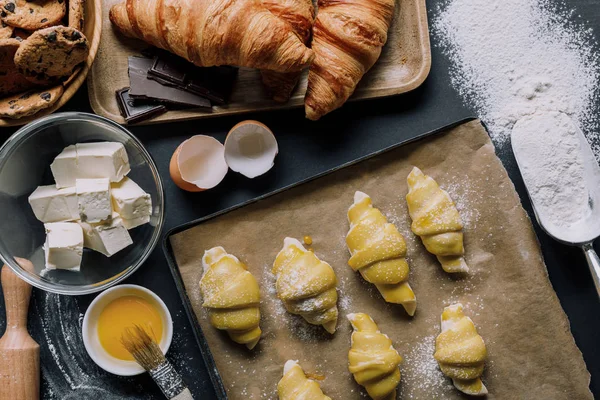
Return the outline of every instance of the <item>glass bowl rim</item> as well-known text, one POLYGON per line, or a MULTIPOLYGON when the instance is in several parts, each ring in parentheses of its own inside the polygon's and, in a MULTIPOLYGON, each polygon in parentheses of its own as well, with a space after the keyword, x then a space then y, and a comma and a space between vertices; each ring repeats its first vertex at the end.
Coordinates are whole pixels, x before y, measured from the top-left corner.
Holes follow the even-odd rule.
MULTIPOLYGON (((38 275, 25 270, 14 260, 0 252, 0 260, 22 279, 33 286, 51 293, 67 295, 84 295, 99 292, 118 284, 138 270, 149 257, 155 248, 160 238, 163 228, 165 217, 165 199, 163 183, 154 160, 143 144, 134 134, 124 127, 109 119, 95 114, 80 112, 63 112, 49 115, 36 120, 22 127, 9 137, 0 147, 0 155, 11 150, 23 140, 51 123, 58 123, 73 119, 88 122, 98 122, 116 129, 131 139, 134 145, 143 156, 149 167, 153 176, 160 206, 157 224, 154 228, 150 241, 139 258, 120 273, 107 280, 83 286, 73 286, 56 283, 47 283, 36 278, 38 275)), ((0 169, 5 164, 0 161, 0 169)))

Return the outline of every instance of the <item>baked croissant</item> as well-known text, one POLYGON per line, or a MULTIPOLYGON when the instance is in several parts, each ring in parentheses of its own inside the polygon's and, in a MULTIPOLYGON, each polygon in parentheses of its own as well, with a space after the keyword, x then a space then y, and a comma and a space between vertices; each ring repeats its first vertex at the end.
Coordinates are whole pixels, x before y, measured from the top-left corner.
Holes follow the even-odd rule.
POLYGON ((205 273, 200 281, 200 287, 203 297, 203 307, 207 307, 211 324, 217 329, 226 330, 231 339, 237 343, 246 345, 250 349, 255 347, 261 337, 259 304, 260 300, 260 293, 257 281, 238 258, 226 252, 223 247, 215 247, 205 252, 202 261, 205 273))
POLYGON ((423 243, 428 251, 436 256, 445 272, 451 273, 468 272, 468 267, 463 256, 464 252, 462 226, 461 219, 454 203, 447 192, 441 189, 435 180, 425 174, 415 166, 407 178, 409 191, 406 197, 409 213, 412 220, 411 230, 421 238, 423 243))
MULTIPOLYGON (((315 10, 312 0, 262 0, 262 4, 273 14, 290 24, 294 31, 304 44, 308 45, 311 37, 312 29, 315 17, 315 10)), ((287 102, 301 75, 301 71, 286 73, 280 73, 268 70, 262 70, 261 73, 263 83, 276 102, 287 102)))
POLYGON ((350 224, 350 229, 346 237, 346 242, 351 255, 348 264, 354 271, 358 270, 364 279, 376 286, 386 302, 402 305, 410 316, 414 315, 416 308, 416 297, 408 282, 409 268, 406 258, 407 250, 404 238, 393 224, 389 223, 379 209, 373 207, 371 199, 367 194, 357 191, 354 197, 354 202, 348 211, 348 217, 350 224))
POLYGON ((325 395, 316 381, 307 378, 304 372, 298 363, 292 360, 288 360, 284 366, 283 375, 277 386, 278 394, 280 400, 298 400, 302 399, 309 400, 331 400, 331 398, 325 395))
POLYGON ((109 18, 119 31, 128 36, 137 38, 178 55, 199 66, 233 65, 237 66, 275 70, 281 72, 299 71, 308 66, 314 57, 313 52, 307 48, 293 31, 290 25, 272 14, 257 0, 126 0, 115 5, 110 9, 109 18))
POLYGON ((285 238, 283 248, 276 257, 272 271, 276 277, 276 286, 277 296, 282 300, 287 311, 293 314, 301 315, 308 323, 315 325, 322 325, 331 335, 335 332, 338 316, 337 300, 338 296, 336 288, 337 278, 333 269, 329 264, 320 260, 313 252, 306 250, 298 240, 291 238, 285 238))
POLYGON ((480 378, 484 369, 484 361, 487 355, 485 343, 478 333, 472 320, 463 314, 463 305, 459 303, 444 308, 441 318, 441 334, 437 337, 434 358, 438 361, 441 371, 447 376, 452 378, 454 386, 459 390, 469 395, 476 396, 482 396, 488 393, 480 378))
POLYGON ((324 115, 342 106, 352 94, 365 73, 375 64, 387 39, 387 33, 393 17, 396 0, 319 0, 317 16, 313 31, 312 49, 315 53, 315 59, 309 70, 307 91, 305 99, 305 108, 307 119, 317 120, 324 115))
POLYGON ((364 387, 371 398, 375 400, 391 400, 396 398, 396 389, 402 376, 398 367, 403 359, 393 347, 392 342, 387 335, 381 333, 373 320, 369 315, 362 313, 355 313, 347 316, 352 325, 354 330, 351 337, 351 348, 349 352, 349 369, 357 383, 364 387))

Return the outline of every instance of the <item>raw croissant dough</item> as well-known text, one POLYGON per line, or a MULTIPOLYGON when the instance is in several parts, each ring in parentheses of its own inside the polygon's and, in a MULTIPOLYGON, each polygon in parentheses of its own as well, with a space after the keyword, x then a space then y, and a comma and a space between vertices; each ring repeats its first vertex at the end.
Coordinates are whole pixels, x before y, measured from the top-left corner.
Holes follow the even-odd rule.
POLYGON ((348 217, 350 224, 350 229, 346 237, 346 241, 351 257, 348 263, 353 270, 358 270, 364 279, 376 286, 386 302, 398 304, 402 304, 408 314, 413 317, 416 309, 416 300, 415 295, 408 282, 409 268, 406 258, 407 249, 404 238, 393 224, 389 223, 379 209, 373 207, 371 199, 367 194, 357 191, 354 197, 354 202, 348 211, 348 217))
POLYGON ((349 369, 357 383, 364 387, 371 398, 375 400, 391 400, 396 399, 396 388, 402 378, 398 366, 402 362, 402 358, 392 346, 392 342, 387 335, 380 333, 378 327, 369 315, 362 313, 355 313, 347 316, 353 327, 354 331, 351 337, 351 348, 349 352, 349 369))
POLYGON ((331 400, 331 398, 325 395, 316 381, 307 378, 304 372, 297 362, 289 359, 284 366, 283 375, 277 386, 278 394, 280 400, 331 400))
POLYGON ((463 307, 460 303, 445 307, 441 317, 441 332, 436 341, 436 349, 434 357, 438 362, 441 370, 447 376, 452 378, 454 386, 459 390, 469 395, 482 396, 488 393, 480 378, 484 369, 484 361, 487 355, 485 343, 478 333, 472 320, 463 314, 463 307))
POLYGON ((411 227, 412 231, 421 238, 427 250, 432 254, 436 255, 444 270, 449 273, 468 272, 468 267, 463 257, 464 253, 462 226, 461 219, 454 203, 446 191, 442 190, 434 179, 426 175, 418 168, 414 167, 407 179, 409 188, 406 198, 410 217, 413 221, 411 227))
POLYGON ((337 300, 338 296, 336 290, 337 278, 333 269, 329 264, 320 260, 314 253, 307 250, 298 240, 291 238, 285 238, 283 248, 278 254, 275 260, 272 271, 276 277, 276 285, 277 295, 283 302, 288 312, 302 316, 309 323, 315 325, 322 325, 328 332, 334 334, 338 316, 337 300))
POLYGON ((257 281, 238 258, 226 252, 223 247, 215 247, 205 252, 202 261, 205 273, 200 281, 200 286, 204 301, 202 306, 208 309, 211 324, 217 329, 226 330, 232 340, 237 343, 244 344, 250 349, 255 347, 261 337, 259 304, 260 300, 260 293, 257 281))

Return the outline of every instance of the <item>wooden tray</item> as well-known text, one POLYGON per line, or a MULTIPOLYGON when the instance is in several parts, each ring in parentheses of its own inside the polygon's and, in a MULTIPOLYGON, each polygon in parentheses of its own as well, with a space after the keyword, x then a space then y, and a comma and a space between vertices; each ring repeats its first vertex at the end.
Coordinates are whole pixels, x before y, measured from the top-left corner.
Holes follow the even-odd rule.
POLYGON ((39 118, 50 114, 61 108, 76 92, 81 87, 85 80, 95 59, 100 42, 102 27, 102 0, 89 0, 84 2, 85 8, 85 23, 84 32, 90 43, 90 50, 84 66, 74 79, 66 86, 63 94, 57 102, 51 107, 43 110, 31 116, 18 119, 0 118, 0 127, 7 127, 24 125, 39 118))
MULTIPOLYGON (((360 83, 351 100, 365 99, 389 96, 407 92, 416 88, 423 83, 429 72, 431 63, 430 43, 425 0, 398 0, 398 5, 387 43, 378 62, 360 83)), ((89 95, 91 106, 96 113, 121 123, 126 123, 119 112, 115 96, 115 91, 129 85, 127 56, 136 55, 149 46, 140 41, 123 37, 112 28, 108 15, 110 7, 122 0, 105 0, 103 14, 104 30, 96 61, 93 66, 88 81, 89 95)), ((144 123, 153 123, 167 121, 177 121, 276 109, 285 109, 303 107, 307 73, 304 74, 290 101, 285 104, 276 103, 268 97, 261 82, 259 71, 250 69, 241 69, 230 103, 226 106, 214 106, 212 112, 188 110, 171 111, 144 123)))

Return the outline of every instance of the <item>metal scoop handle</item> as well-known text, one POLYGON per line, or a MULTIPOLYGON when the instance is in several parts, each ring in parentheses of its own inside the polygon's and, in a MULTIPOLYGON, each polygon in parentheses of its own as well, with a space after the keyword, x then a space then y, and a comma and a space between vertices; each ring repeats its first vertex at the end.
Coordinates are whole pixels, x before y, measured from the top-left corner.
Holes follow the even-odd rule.
POLYGON ((593 280, 599 297, 600 297, 600 259, 594 249, 592 243, 587 243, 582 246, 593 280))

